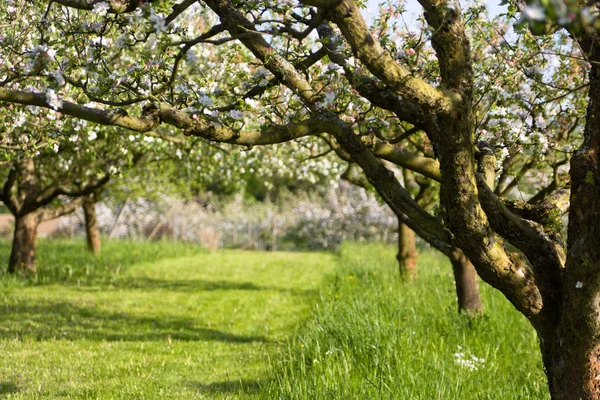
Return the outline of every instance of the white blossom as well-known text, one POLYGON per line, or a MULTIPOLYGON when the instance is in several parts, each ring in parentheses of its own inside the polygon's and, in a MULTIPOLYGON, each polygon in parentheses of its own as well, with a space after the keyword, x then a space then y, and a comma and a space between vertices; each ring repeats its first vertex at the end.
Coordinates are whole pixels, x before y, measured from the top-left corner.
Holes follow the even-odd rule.
POLYGON ((165 19, 162 15, 158 14, 155 14, 154 9, 151 9, 151 14, 149 19, 150 21, 153 25, 156 33, 158 34, 163 32, 166 31, 166 26, 165 19))
POLYGON ((103 1, 104 2, 96 3, 93 7, 93 11, 101 16, 105 16, 108 12, 110 8, 109 4, 107 2, 103 1))
POLYGON ((229 115, 232 119, 237 120, 239 120, 243 118, 243 112, 238 110, 231 110, 229 113, 229 115))
POLYGON ((578 290, 579 289, 583 287, 583 283, 581 281, 577 281, 575 286, 578 290))
POLYGON ((196 53, 193 49, 189 49, 186 53, 186 62, 191 65, 193 65, 197 63, 198 59, 198 57, 196 53))
POLYGON ((55 110, 57 110, 62 107, 63 103, 58 97, 54 91, 53 89, 47 89, 46 92, 46 100, 48 104, 49 107, 55 110))
POLYGON ((198 103, 202 105, 203 106, 208 107, 213 105, 213 101, 212 100, 209 96, 205 95, 200 95, 198 98, 198 103))
POLYGON ((332 92, 327 92, 324 97, 324 105, 327 106, 328 106, 334 103, 336 96, 336 94, 332 92))
POLYGON ((66 82, 64 77, 63 76, 61 71, 59 70, 53 70, 55 71, 51 71, 50 74, 60 86, 64 86, 66 82))
POLYGON ((543 21, 545 18, 545 10, 543 7, 539 6, 525 6, 523 9, 522 14, 525 19, 531 21, 543 21))

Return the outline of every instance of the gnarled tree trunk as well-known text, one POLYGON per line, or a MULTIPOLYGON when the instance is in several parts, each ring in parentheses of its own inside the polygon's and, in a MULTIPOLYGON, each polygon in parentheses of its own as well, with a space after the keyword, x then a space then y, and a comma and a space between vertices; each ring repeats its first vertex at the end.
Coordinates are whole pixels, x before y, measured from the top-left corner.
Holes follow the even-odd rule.
POLYGON ((476 270, 470 261, 460 249, 454 249, 448 256, 452 265, 457 295, 459 312, 465 312, 472 315, 483 313, 483 306, 479 296, 479 290, 476 270))
POLYGON ((94 254, 100 254, 101 248, 101 241, 100 234, 97 217, 95 206, 95 199, 91 196, 89 196, 84 199, 83 204, 83 209, 84 213, 87 242, 88 251, 94 254))
POLYGON ((415 232, 411 230, 408 226, 400 221, 398 221, 398 250, 397 259, 399 263, 399 273, 401 278, 411 280, 417 278, 418 273, 417 266, 417 262, 418 254, 416 248, 415 232))
POLYGON ((20 216, 15 216, 15 228, 13 237, 13 241, 8 270, 9 273, 19 273, 24 274, 36 272, 35 257, 37 228, 40 222, 37 214, 35 212, 20 216))
POLYGON ((600 46, 597 42, 598 36, 594 35, 589 41, 581 40, 582 48, 589 52, 589 58, 592 64, 589 76, 590 86, 588 94, 589 98, 583 144, 572 156, 570 170, 571 186, 566 267, 562 277, 560 302, 553 311, 554 321, 537 328, 545 368, 547 373, 550 392, 554 400, 581 399, 585 400, 600 399, 600 65, 600 46))

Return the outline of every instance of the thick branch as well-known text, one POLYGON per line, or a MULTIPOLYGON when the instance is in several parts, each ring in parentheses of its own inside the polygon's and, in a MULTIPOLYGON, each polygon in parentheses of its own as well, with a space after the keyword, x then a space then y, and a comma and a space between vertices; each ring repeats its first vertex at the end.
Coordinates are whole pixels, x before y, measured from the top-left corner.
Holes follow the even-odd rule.
POLYGON ((411 75, 410 71, 396 62, 389 53, 383 49, 370 33, 358 7, 353 0, 343 0, 335 2, 312 0, 302 0, 304 4, 310 5, 327 9, 332 19, 338 26, 347 40, 357 58, 379 79, 409 101, 422 107, 430 113, 435 113, 439 112, 450 113, 454 107, 453 103, 460 101, 460 96, 455 93, 435 88, 426 82, 411 75))

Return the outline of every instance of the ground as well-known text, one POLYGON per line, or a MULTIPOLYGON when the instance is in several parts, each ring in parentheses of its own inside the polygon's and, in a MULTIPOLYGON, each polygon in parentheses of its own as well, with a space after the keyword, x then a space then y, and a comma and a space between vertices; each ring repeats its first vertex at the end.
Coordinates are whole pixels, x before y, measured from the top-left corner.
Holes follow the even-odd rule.
POLYGON ((314 253, 247 253, 232 250, 215 252, 134 265, 106 284, 56 283, 28 286, 6 290, 0 302, 3 312, 0 316, 0 380, 0 397, 19 399, 56 398, 107 398, 166 399, 207 398, 225 399, 257 391, 268 377, 269 357, 279 342, 295 332, 298 323, 308 316, 323 276, 335 268, 334 255, 314 253))
MULTIPOLYGON (((418 281, 408 282, 399 280, 394 246, 350 243, 333 253, 296 253, 225 250, 211 252, 187 245, 174 243, 108 242, 99 259, 85 253, 83 242, 40 240, 38 277, 26 279, 0 276, 0 399, 174 399, 345 400, 349 399, 414 400, 549 399, 535 331, 499 292, 482 283, 481 293, 486 315, 476 318, 458 314, 450 264, 441 254, 421 249, 418 281)), ((0 241, 0 262, 8 259, 9 245, 0 241)))

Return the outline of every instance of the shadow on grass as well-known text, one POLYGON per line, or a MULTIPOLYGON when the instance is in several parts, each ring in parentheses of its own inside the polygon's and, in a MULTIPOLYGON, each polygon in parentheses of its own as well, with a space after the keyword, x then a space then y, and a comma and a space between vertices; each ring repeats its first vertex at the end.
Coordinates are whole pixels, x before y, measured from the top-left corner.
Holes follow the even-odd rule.
POLYGON ((236 394, 243 393, 247 394, 254 393, 258 393, 265 382, 256 380, 237 380, 233 381, 229 380, 225 381, 208 383, 194 382, 189 382, 188 386, 203 394, 209 395, 212 394, 236 394))
POLYGON ((7 394, 15 393, 19 390, 17 386, 12 382, 0 382, 0 395, 7 394))
POLYGON ((250 282, 237 282, 225 280, 209 280, 191 279, 187 280, 165 279, 158 279, 147 277, 127 277, 111 282, 108 286, 112 288, 131 290, 165 290, 179 292, 194 292, 224 290, 259 291, 275 291, 297 295, 306 295, 315 294, 317 290, 311 289, 304 289, 284 288, 273 286, 260 286, 250 282))
POLYGON ((61 339, 72 340, 82 339, 104 341, 154 341, 165 340, 196 341, 215 341, 233 343, 267 342, 268 338, 261 336, 241 335, 203 327, 197 327, 195 319, 170 316, 150 317, 103 311, 93 307, 86 307, 67 302, 56 302, 48 304, 20 304, 9 306, 0 315, 0 336, 7 338, 18 338, 23 337, 34 338, 38 340, 53 339, 61 339))
POLYGON ((15 393, 19 391, 19 388, 14 383, 10 382, 0 382, 0 396, 4 394, 8 394, 15 393))

